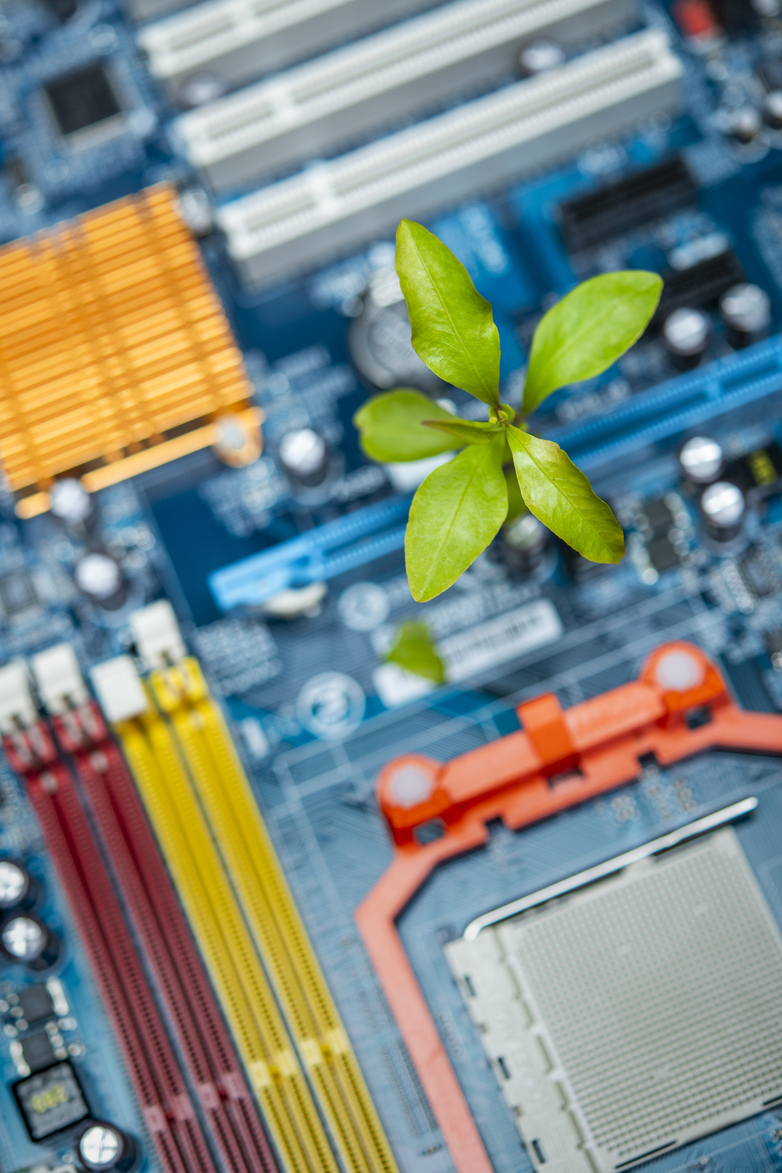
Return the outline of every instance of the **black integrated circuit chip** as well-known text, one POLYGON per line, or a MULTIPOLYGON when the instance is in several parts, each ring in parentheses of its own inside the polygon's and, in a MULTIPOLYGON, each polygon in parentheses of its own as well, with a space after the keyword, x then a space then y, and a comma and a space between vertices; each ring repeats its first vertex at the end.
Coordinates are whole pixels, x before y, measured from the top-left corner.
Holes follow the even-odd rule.
POLYGON ((11 616, 20 612, 37 603, 38 601, 32 581, 28 575, 23 573, 16 573, 0 579, 0 604, 6 615, 11 616))
POLYGON ((55 1057, 50 1038, 47 1032, 43 1030, 39 1030, 28 1035, 24 1038, 21 1045, 24 1059, 31 1072, 35 1073, 51 1065, 55 1057))
POLYGON ((650 542, 647 546, 647 550, 651 564, 658 573, 662 573, 680 564, 679 554, 667 537, 659 537, 650 542))
POLYGON ((20 989, 18 996, 19 1005, 23 1012, 24 1019, 31 1024, 53 1017, 54 1013, 54 1008, 51 996, 46 986, 42 983, 37 983, 20 989))
POLYGON ((56 79, 46 84, 45 89, 59 128, 63 135, 70 135, 122 114, 122 108, 106 70, 100 64, 94 64, 78 71, 56 79))
POLYGON ((76 1124, 89 1116, 89 1110, 72 1064, 68 1061, 62 1061, 32 1075, 14 1085, 13 1090, 31 1137, 35 1141, 39 1141, 76 1124))

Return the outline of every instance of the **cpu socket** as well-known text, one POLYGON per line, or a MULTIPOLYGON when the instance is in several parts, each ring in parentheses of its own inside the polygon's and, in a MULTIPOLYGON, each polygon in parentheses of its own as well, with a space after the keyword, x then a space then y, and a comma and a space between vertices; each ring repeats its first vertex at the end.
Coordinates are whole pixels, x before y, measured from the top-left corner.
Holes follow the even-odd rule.
POLYGON ((459 939, 447 947, 447 956, 534 1163, 544 1173, 615 1173, 763 1111, 782 1097, 782 939, 733 829, 727 828, 683 846, 642 859, 614 875, 486 929, 472 940, 459 939))

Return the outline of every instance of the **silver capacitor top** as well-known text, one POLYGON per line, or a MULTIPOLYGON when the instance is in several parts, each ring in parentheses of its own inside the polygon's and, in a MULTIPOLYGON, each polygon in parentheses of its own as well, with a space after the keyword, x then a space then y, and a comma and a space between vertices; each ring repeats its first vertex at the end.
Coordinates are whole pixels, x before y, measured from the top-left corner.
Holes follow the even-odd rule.
POLYGON ((739 487, 729 482, 716 482, 704 490, 700 503, 707 532, 712 539, 723 542, 732 540, 740 533, 746 509, 746 504, 744 495, 739 487))
POLYGON ((681 369, 687 369, 697 365, 707 348, 711 332, 711 324, 708 315, 701 310, 688 307, 680 307, 672 312, 664 321, 662 329, 663 341, 675 365, 681 369))
POLYGON ((722 448, 717 441, 709 437, 695 436, 685 442, 679 453, 679 462, 685 478, 694 484, 700 485, 714 483, 724 468, 724 456, 722 448))
POLYGON ((287 433, 280 439, 279 456, 282 466, 293 480, 304 486, 313 487, 319 484, 325 479, 328 469, 328 452, 325 439, 312 428, 301 428, 287 433))
POLYGON ((720 313, 727 327, 729 344, 737 350, 760 340, 768 334, 771 322, 771 305, 769 297, 763 289, 751 283, 741 283, 733 286, 724 293, 719 303, 720 313))

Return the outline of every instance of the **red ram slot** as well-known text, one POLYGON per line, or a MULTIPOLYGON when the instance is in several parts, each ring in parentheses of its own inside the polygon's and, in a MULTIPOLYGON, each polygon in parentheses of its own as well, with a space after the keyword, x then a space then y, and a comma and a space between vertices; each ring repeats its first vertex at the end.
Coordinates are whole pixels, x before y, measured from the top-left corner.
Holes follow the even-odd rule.
POLYGON ((54 720, 62 748, 73 753, 80 781, 157 982, 215 1142, 226 1169, 236 1173, 275 1173, 276 1167, 255 1106, 216 1005, 211 987, 135 788, 118 748, 110 739, 97 709, 91 704, 54 720))
POLYGON ((42 826, 47 845, 65 889, 123 1047, 147 1124, 167 1173, 217 1173, 132 941, 85 813, 69 775, 62 763, 55 763, 48 770, 28 774, 28 793, 42 826))

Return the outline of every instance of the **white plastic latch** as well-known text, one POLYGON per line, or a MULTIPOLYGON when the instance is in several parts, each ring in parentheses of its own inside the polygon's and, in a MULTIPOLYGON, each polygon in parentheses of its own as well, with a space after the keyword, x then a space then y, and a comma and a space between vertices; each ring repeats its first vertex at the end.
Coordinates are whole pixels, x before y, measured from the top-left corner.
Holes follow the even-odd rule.
POLYGON ((149 670, 164 669, 183 660, 187 653, 172 606, 167 600, 160 600, 137 611, 130 616, 130 621, 139 654, 149 670))
POLYGON ((0 670, 0 730, 4 734, 15 733, 20 727, 27 728, 33 726, 38 721, 39 716, 33 700, 27 668, 22 660, 14 660, 0 670))
POLYGON ((148 708, 148 700, 133 661, 130 656, 120 656, 95 666, 90 671, 91 680, 100 705, 108 721, 113 724, 129 720, 146 712, 148 708))
POLYGON ((86 703, 89 697, 73 647, 69 644, 63 643, 48 649, 32 657, 31 662, 32 670, 40 696, 47 711, 52 714, 60 714, 71 708, 80 706, 86 703))

